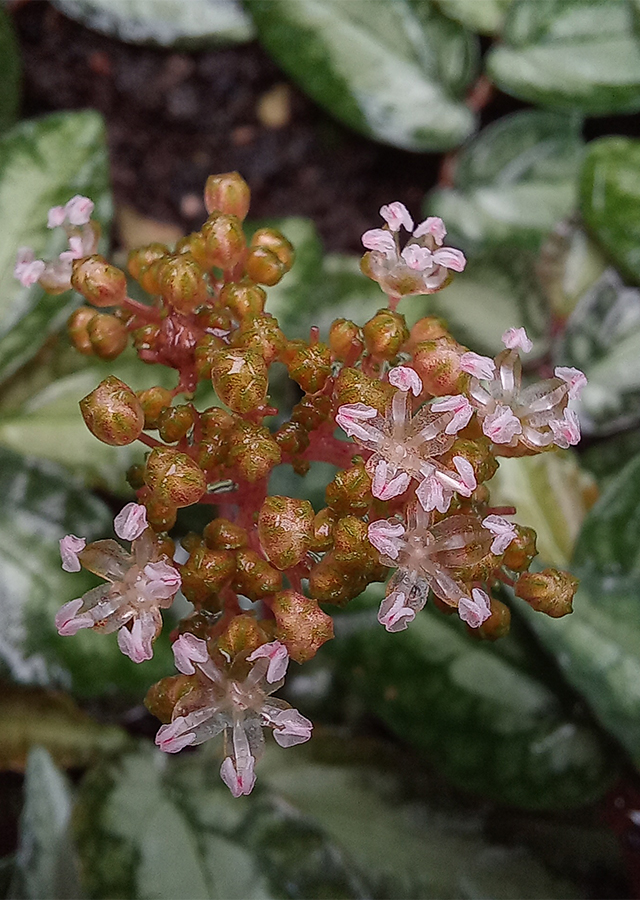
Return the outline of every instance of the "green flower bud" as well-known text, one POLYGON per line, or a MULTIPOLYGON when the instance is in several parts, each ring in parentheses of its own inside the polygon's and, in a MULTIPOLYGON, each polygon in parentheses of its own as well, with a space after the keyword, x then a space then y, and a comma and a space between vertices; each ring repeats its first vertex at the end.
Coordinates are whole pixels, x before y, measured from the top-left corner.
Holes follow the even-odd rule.
POLYGON ((114 376, 109 376, 100 383, 97 388, 80 401, 80 409, 85 422, 92 434, 104 443, 116 446, 129 444, 136 440, 142 432, 144 424, 144 414, 140 403, 134 392, 123 382, 114 376))

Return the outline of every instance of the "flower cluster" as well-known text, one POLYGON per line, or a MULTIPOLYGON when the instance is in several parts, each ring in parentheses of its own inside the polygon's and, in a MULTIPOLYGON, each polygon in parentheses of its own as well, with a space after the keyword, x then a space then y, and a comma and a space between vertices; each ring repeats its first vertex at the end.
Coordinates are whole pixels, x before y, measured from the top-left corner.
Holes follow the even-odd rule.
POLYGON ((577 370, 560 368, 547 381, 524 386, 519 352, 531 349, 523 328, 504 332, 505 351, 490 360, 456 342, 438 318, 424 317, 410 329, 396 307, 402 296, 439 290, 466 264, 460 251, 442 246, 446 232, 441 219, 431 217, 416 227, 402 203, 382 207, 386 227, 365 233, 363 270, 385 290, 389 303, 361 326, 345 318, 333 322, 325 343, 313 327, 308 340, 289 340, 265 308, 267 290, 290 270, 295 254, 287 238, 272 228, 257 229, 248 241, 242 224, 249 207, 249 188, 237 173, 209 177, 205 189, 206 223, 171 249, 156 243, 131 252, 127 271, 151 297, 145 304, 128 296, 126 275, 96 253, 90 201, 80 197, 50 211, 49 226, 67 228, 71 249, 51 267, 22 250, 15 272, 25 286, 36 281, 55 292, 71 284, 87 301, 69 319, 70 340, 81 353, 113 360, 131 341, 141 359, 176 370, 175 389, 156 386, 139 392, 111 375, 79 403, 86 425, 99 440, 116 447, 140 441, 142 454, 127 476, 136 497, 114 520, 116 536, 132 543, 129 551, 112 539, 90 543, 72 534, 60 541, 64 570, 86 568, 107 582, 63 606, 55 619, 60 633, 69 636, 84 628, 118 633, 119 648, 137 663, 150 658, 166 611, 180 590, 193 607, 172 634, 176 670, 150 689, 146 705, 162 722, 156 743, 170 754, 222 734, 225 750, 220 775, 235 797, 251 792, 266 727, 285 748, 310 739, 312 724, 273 693, 281 688, 289 662, 306 663, 333 634, 333 620, 320 604, 346 605, 371 583, 389 581, 378 619, 390 633, 406 628, 429 600, 445 614, 456 613, 473 636, 493 640, 508 631, 510 610, 498 594, 502 582, 535 609, 556 617, 570 612, 576 580, 559 571, 527 572, 536 552, 534 531, 511 521, 516 510, 492 508, 487 485, 503 455, 521 455, 567 447, 579 439, 577 416, 569 405, 585 381, 577 370), (269 478, 276 465, 288 465, 302 475, 317 461, 335 466, 322 509, 294 497, 268 495, 269 478), (290 414, 274 406, 269 393, 270 369, 282 363, 300 395, 290 414), (200 503, 212 509, 205 529, 180 535, 181 557, 170 535, 179 509, 200 503), (212 383, 218 400, 207 409, 193 400, 201 382, 212 383), (399 245, 401 227, 411 234, 405 247, 399 245))

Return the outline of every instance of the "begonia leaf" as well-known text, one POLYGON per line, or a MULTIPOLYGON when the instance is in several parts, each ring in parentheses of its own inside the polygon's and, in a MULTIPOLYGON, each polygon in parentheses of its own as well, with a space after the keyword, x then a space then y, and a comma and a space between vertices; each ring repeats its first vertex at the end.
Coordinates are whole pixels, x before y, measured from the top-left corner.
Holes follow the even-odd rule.
POLYGON ((512 0, 438 0, 438 5, 443 13, 471 30, 482 34, 493 35, 499 34, 503 27, 507 12, 512 0))
POLYGON ((634 9, 628 0, 612 3, 607 0, 548 0, 532 3, 527 0, 515 0, 508 12, 501 43, 490 50, 487 59, 487 73, 500 89, 520 99, 540 105, 563 109, 574 109, 589 115, 634 112, 640 109, 640 40, 634 23, 634 9))
POLYGON ((333 741, 342 763, 317 762, 312 747, 285 752, 271 746, 259 764, 258 783, 251 797, 234 801, 218 777, 220 758, 207 748, 186 757, 165 761, 148 748, 92 772, 82 784, 75 817, 78 845, 89 895, 95 897, 215 898, 336 897, 347 898, 392 897, 416 900, 458 896, 508 898, 577 896, 569 880, 553 876, 523 847, 501 847, 486 836, 482 816, 457 811, 451 818, 443 818, 443 807, 415 799, 411 806, 402 801, 399 774, 380 765, 379 754, 366 762, 354 758, 353 750, 333 741))
POLYGON ((460 151, 455 164, 453 186, 434 189, 425 200, 425 213, 441 216, 449 232, 449 242, 467 251, 506 242, 537 248, 545 235, 562 219, 574 210, 578 197, 577 173, 584 153, 584 144, 580 134, 581 122, 579 117, 539 110, 527 110, 506 116, 486 128, 460 151))
POLYGON ((346 614, 339 620, 336 650, 342 662, 344 678, 363 700, 369 712, 377 717, 401 739, 408 742, 459 787, 510 805, 530 809, 560 809, 580 806, 602 795, 615 777, 616 761, 607 755, 606 746, 599 734, 559 697, 553 680, 545 676, 545 659, 531 649, 515 623, 510 634, 494 644, 472 641, 457 616, 446 617, 428 605, 403 633, 389 634, 376 620, 376 608, 383 594, 370 589, 371 605, 369 612, 346 614))
POLYGON ((194 48, 240 43, 251 40, 254 36, 254 30, 250 19, 244 11, 239 0, 200 0, 196 3, 183 2, 183 0, 55 0, 54 4, 66 15, 95 30, 133 44, 155 44, 165 47, 176 45, 194 48))
POLYGON ((126 733, 118 727, 97 722, 79 708, 69 696, 63 693, 38 687, 27 687, 19 685, 4 685, 0 697, 0 770, 24 771, 30 748, 37 745, 45 748, 57 764, 65 768, 85 766, 94 761, 100 753, 121 750, 127 741, 126 733))
POLYGON ((38 257, 50 258, 63 250, 66 243, 63 229, 47 229, 47 212, 50 207, 64 203, 75 194, 89 195, 96 205, 94 218, 106 227, 110 221, 111 203, 108 181, 108 163, 104 124, 100 115, 92 111, 52 113, 42 118, 19 123, 0 139, 0 218, 3 224, 0 245, 0 380, 5 379, 35 355, 50 334, 61 327, 77 302, 71 291, 55 297, 47 295, 37 284, 25 289, 13 276, 16 253, 19 247, 30 246, 38 257))
POLYGON ((55 629, 54 616, 62 604, 81 595, 99 582, 86 572, 67 574, 61 568, 57 541, 68 532, 91 540, 109 536, 111 532, 111 515, 107 507, 57 466, 32 460, 7 450, 0 450, 0 493, 3 498, 0 523, 0 672, 16 682, 70 687, 77 696, 96 696, 115 691, 139 696, 155 681, 174 668, 168 638, 164 633, 156 642, 153 660, 137 665, 120 653, 115 634, 105 635, 85 630, 71 637, 60 637, 55 629))
POLYGON ((76 858, 70 833, 70 823, 73 800, 69 783, 45 749, 36 746, 29 754, 25 784, 25 802, 20 821, 19 843, 13 877, 8 896, 12 900, 73 900, 81 895, 76 858))
POLYGON ((259 39, 276 62, 317 102, 346 124, 369 137, 407 150, 434 150, 454 147, 471 134, 475 126, 475 116, 461 100, 465 88, 474 76, 477 54, 475 38, 454 22, 441 15, 433 5, 416 0, 377 0, 374 15, 369 0, 248 0, 247 5, 256 23, 259 39))
POLYGON ((581 210, 587 226, 605 251, 624 275, 636 283, 640 283, 640 141, 622 137, 608 137, 592 142, 589 146, 582 170, 580 182, 581 210))
POLYGON ((21 74, 21 65, 18 44, 10 17, 6 10, 0 7, 0 83, 2 87, 0 94, 0 136, 13 123, 17 115, 20 98, 21 74))
POLYGON ((561 337, 554 350, 554 362, 559 365, 575 366, 585 372, 588 382, 581 396, 578 410, 585 434, 606 435, 637 424, 640 420, 640 289, 626 286, 615 270, 608 268, 580 299, 568 319, 561 337))

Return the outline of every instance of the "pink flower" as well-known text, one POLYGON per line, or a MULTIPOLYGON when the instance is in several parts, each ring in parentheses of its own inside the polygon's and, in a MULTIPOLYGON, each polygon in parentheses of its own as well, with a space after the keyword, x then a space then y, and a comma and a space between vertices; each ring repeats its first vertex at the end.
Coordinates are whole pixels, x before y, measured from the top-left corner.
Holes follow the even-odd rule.
POLYGON ((488 595, 480 589, 474 588, 471 597, 464 597, 459 601, 458 610, 460 618, 472 628, 478 628, 490 617, 491 613, 490 601, 488 595))
POLYGON ((493 359, 478 354, 470 351, 462 355, 460 359, 460 368, 465 372, 477 378, 486 379, 490 379, 494 376, 495 370, 495 364, 493 359))
POLYGON ((388 500, 401 495, 407 490, 411 481, 411 476, 407 473, 402 471, 398 472, 396 468, 388 464, 384 459, 378 461, 373 473, 372 486, 371 490, 374 497, 383 500, 388 500))
POLYGON ((363 234, 362 238, 362 242, 365 248, 381 253, 388 257, 395 258, 397 254, 397 248, 396 241, 391 233, 383 229, 371 229, 363 234))
POLYGON ((436 412, 453 412, 453 416, 446 426, 445 431, 446 434, 455 434, 459 431, 467 426, 473 414, 473 408, 467 398, 462 395, 454 395, 456 396, 444 397, 438 399, 431 404, 431 409, 436 412))
POLYGON ((195 733, 191 732, 185 732, 182 728, 182 722, 178 721, 161 727, 156 736, 155 743, 163 752, 172 753, 177 753, 185 747, 193 744, 196 739, 195 733))
POLYGON ((305 742, 311 738, 313 726, 312 722, 300 714, 298 710, 292 708, 281 710, 270 717, 269 723, 274 729, 274 738, 279 745, 285 748, 305 742))
POLYGON ((555 376, 566 382, 569 386, 569 398, 573 399, 579 397, 580 393, 587 383, 587 379, 583 372, 574 367, 556 367, 554 371, 555 376))
POLYGON ((579 443, 581 436, 579 420, 577 414, 568 408, 564 410, 564 417, 560 420, 553 420, 550 424, 554 437, 554 443, 562 449, 566 449, 579 443))
POLYGON ((71 636, 76 634, 80 629, 92 627, 94 623, 93 618, 88 614, 77 615, 83 604, 83 599, 79 598, 68 602, 61 607, 56 614, 55 619, 55 624, 59 634, 63 636, 71 636))
POLYGON ((406 603, 407 598, 404 592, 400 591, 393 591, 385 597, 381 604, 378 615, 378 620, 385 628, 389 632, 395 633, 406 629, 415 618, 417 612, 406 603))
POLYGON ((254 662, 261 658, 265 658, 269 660, 269 664, 266 675, 266 679, 270 683, 281 681, 285 677, 289 661, 289 655, 286 646, 278 640, 262 645, 254 651, 251 655, 247 657, 247 662, 254 662))
POLYGON ((243 795, 249 795, 253 789, 256 779, 254 772, 255 759, 250 755, 241 762, 235 761, 230 757, 226 757, 221 766, 220 775, 222 780, 231 792, 233 797, 237 798, 243 795))
POLYGON ((522 424, 509 407, 498 405, 493 412, 484 417, 482 425, 483 431, 488 438, 495 443, 500 443, 509 444, 515 436, 522 433, 522 424))
POLYGON ((458 272, 462 272, 466 266, 466 257, 461 251, 453 248, 445 247, 433 251, 433 260, 436 265, 446 269, 458 272))
POLYGON ((418 500, 425 512, 436 510, 443 513, 448 510, 453 496, 456 492, 465 497, 470 496, 477 486, 475 473, 470 463, 464 457, 456 456, 452 459, 456 470, 456 475, 449 469, 431 467, 430 471, 425 471, 425 477, 417 489, 416 494, 418 500))
POLYGON ((66 210, 64 206, 56 206, 49 209, 48 214, 47 227, 50 229, 60 226, 66 221, 66 210))
POLYGON ((126 505, 115 518, 114 523, 114 529, 117 536, 124 540, 132 541, 139 537, 147 527, 146 508, 143 504, 132 503, 126 505))
POLYGON ((364 423, 378 416, 378 412, 373 408, 361 403, 354 404, 346 404, 339 407, 336 417, 336 422, 345 432, 348 436, 365 441, 369 440, 372 432, 370 428, 363 427, 364 423))
POLYGON ((94 203, 88 198, 80 195, 76 195, 69 200, 64 208, 66 217, 71 225, 76 226, 81 226, 87 224, 90 220, 94 207, 94 203))
POLYGON ((434 256, 430 249, 422 247, 417 244, 409 244, 402 250, 401 257, 410 269, 422 272, 429 268, 433 268, 434 256))
POLYGON ((415 396, 419 396, 423 389, 423 384, 418 374, 413 368, 406 366, 396 366, 389 371, 389 382, 400 390, 408 392, 409 390, 415 396))
POLYGON ((81 571, 81 564, 78 555, 86 546, 86 539, 70 534, 59 540, 60 552, 63 570, 71 573, 81 571))
POLYGON ((143 612, 134 619, 130 630, 126 625, 119 629, 117 639, 120 650, 134 662, 139 663, 153 658, 153 642, 156 637, 157 625, 153 616, 143 612))
POLYGON ((442 246, 445 237, 447 233, 443 220, 438 217, 429 217, 419 224, 413 232, 414 238, 420 238, 428 235, 432 237, 437 246, 442 246))
POLYGON ((14 277, 19 280, 24 287, 29 287, 38 282, 45 270, 45 265, 44 261, 35 258, 32 250, 27 247, 22 247, 17 251, 16 262, 14 269, 14 277))
POLYGON ((379 552, 393 560, 397 559, 400 550, 405 543, 401 540, 405 532, 405 528, 403 524, 389 520, 380 519, 368 525, 368 537, 370 542, 379 552))
POLYGON ((410 233, 413 229, 414 225, 413 220, 403 203, 396 201, 387 205, 383 205, 380 210, 380 215, 387 223, 392 232, 398 232, 402 226, 410 233))
POLYGON ((487 529, 494 535, 494 539, 491 545, 491 552, 497 555, 504 553, 508 546, 517 536, 517 531, 515 526, 504 518, 497 515, 488 515, 482 522, 483 527, 487 529))
POLYGON ((205 663, 209 657, 206 641, 198 638, 192 634, 184 633, 177 638, 172 645, 172 649, 176 667, 181 673, 188 675, 195 674, 196 670, 194 663, 205 663))
POLYGON ((502 341, 508 349, 519 349, 526 353, 531 351, 533 344, 526 334, 524 327, 516 328, 511 326, 502 336, 502 341))

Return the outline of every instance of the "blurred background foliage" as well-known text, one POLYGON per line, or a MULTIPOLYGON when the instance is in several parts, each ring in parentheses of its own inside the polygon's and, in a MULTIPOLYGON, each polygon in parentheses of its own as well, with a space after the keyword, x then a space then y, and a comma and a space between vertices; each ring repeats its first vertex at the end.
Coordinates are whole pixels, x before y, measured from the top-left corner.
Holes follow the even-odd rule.
MULTIPOLYGON (((638 896, 640 889, 640 143, 635 137, 640 107, 640 5, 637 0, 245 0, 13 0, 0 9, 0 662, 0 896, 11 898, 580 898, 638 896), (270 293, 269 308, 291 338, 342 315, 364 323, 383 302, 381 292, 358 273, 359 234, 376 223, 379 204, 396 199, 445 219, 452 242, 469 256, 468 270, 439 296, 405 299, 401 308, 411 322, 433 312, 446 318, 455 336, 479 353, 495 353, 506 326, 525 326, 534 343, 527 374, 546 376, 555 365, 577 365, 590 379, 579 409, 585 439, 578 450, 503 461, 491 493, 537 530, 540 565, 566 566, 582 578, 573 615, 559 621, 540 616, 510 596, 514 628, 497 644, 474 642, 460 622, 424 611, 405 634, 386 634, 376 622, 379 585, 336 615, 336 640, 288 681, 285 695, 316 723, 314 741, 286 756, 271 748, 254 795, 234 802, 220 781, 215 747, 166 758, 149 741, 157 726, 140 704, 147 686, 174 669, 166 635, 150 662, 136 666, 120 654, 114 641, 85 631, 66 641, 55 633, 53 614, 79 587, 60 570, 56 540, 68 531, 94 538, 109 534, 111 513, 127 494, 124 471, 143 451, 98 444, 81 421, 76 402, 110 371, 138 390, 172 377, 125 354, 113 366, 74 355, 63 326, 78 297, 22 288, 12 277, 15 250, 26 243, 45 256, 60 251, 46 225, 46 210, 76 193, 91 195, 105 234, 103 250, 122 262, 129 248, 154 240, 172 242, 206 216, 198 192, 207 174, 237 168, 251 182, 257 218, 275 221, 299 251, 293 271, 270 293)), ((280 467, 272 489, 321 503, 326 471, 318 466, 304 480, 280 467)), ((288 404, 285 384, 273 383, 275 399, 288 404)), ((179 519, 177 536, 192 525, 188 510, 179 519)))

